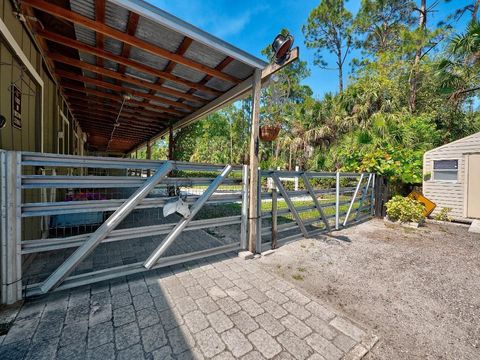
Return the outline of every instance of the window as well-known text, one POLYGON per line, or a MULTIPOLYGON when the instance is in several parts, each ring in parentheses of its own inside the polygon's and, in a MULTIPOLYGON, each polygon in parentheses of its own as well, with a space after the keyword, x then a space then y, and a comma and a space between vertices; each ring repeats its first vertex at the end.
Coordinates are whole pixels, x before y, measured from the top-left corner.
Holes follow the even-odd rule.
POLYGON ((458 177, 458 160, 434 160, 433 180, 438 181, 448 181, 453 182, 457 181, 458 177))

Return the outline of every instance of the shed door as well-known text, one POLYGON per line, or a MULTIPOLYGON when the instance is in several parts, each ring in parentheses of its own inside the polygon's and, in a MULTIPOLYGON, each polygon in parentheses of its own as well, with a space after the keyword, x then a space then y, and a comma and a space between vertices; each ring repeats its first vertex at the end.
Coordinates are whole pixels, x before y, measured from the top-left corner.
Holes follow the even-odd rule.
POLYGON ((480 155, 470 155, 468 162, 468 191, 467 195, 468 199, 467 204, 467 217, 476 218, 480 218, 480 155))

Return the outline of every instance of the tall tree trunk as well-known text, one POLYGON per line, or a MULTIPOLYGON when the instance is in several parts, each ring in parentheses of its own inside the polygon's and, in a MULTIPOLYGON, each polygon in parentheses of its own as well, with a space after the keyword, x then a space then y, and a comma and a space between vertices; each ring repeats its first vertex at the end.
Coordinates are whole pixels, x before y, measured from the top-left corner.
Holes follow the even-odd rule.
POLYGON ((341 41, 337 41, 336 48, 337 46, 337 63, 338 67, 339 85, 339 93, 342 93, 343 91, 343 58, 341 41))
POLYGON ((343 66, 341 63, 338 68, 339 84, 339 92, 342 93, 343 91, 343 66))
POLYGON ((480 0, 477 0, 473 6, 472 15, 472 21, 478 21, 477 17, 479 8, 480 8, 480 0))
MULTIPOLYGON (((423 47, 421 43, 420 43, 415 54, 415 58, 410 75, 409 84, 410 82, 410 87, 409 108, 412 113, 416 111, 417 94, 418 90, 419 72, 419 68, 422 52, 423 47)), ((420 14, 419 19, 419 25, 418 29, 423 32, 426 30, 427 14, 426 0, 421 0, 421 5, 419 10, 420 14)))

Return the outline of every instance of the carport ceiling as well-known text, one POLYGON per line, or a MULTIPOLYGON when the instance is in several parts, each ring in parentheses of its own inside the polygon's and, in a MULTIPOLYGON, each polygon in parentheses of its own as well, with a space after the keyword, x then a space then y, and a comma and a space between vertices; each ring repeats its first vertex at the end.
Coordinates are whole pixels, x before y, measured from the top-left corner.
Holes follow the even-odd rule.
POLYGON ((186 119, 193 119, 214 101, 252 75, 256 68, 265 68, 265 62, 216 38, 149 4, 139 0, 21 0, 22 10, 47 58, 48 63, 58 80, 75 118, 90 136, 89 143, 100 150, 127 152, 148 140, 165 132, 171 124, 175 127, 186 123, 186 119), (113 131, 116 117, 125 98, 125 103, 119 119, 120 126, 113 131))

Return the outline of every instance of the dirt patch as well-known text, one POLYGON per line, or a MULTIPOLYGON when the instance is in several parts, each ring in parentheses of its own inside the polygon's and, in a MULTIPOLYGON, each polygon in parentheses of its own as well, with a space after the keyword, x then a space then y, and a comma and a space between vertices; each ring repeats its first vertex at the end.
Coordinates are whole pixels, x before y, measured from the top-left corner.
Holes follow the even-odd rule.
POLYGON ((425 227, 418 229, 398 227, 387 227, 380 219, 372 221, 316 239, 298 241, 278 249, 275 253, 260 260, 263 265, 273 271, 373 329, 381 340, 366 359, 480 359, 480 235, 468 233, 467 228, 450 225, 429 224, 425 227))

